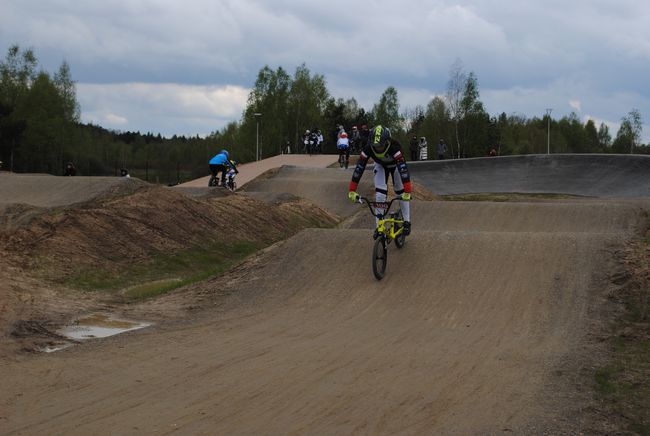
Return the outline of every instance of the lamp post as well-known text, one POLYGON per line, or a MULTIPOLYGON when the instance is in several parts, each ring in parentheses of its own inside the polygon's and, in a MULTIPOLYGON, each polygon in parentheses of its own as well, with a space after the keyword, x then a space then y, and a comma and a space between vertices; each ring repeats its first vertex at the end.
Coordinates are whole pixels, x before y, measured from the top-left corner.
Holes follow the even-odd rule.
POLYGON ((550 117, 552 110, 552 108, 548 108, 546 109, 547 123, 547 154, 550 154, 550 117))
POLYGON ((254 114, 256 121, 256 161, 260 160, 259 159, 259 119, 262 115, 262 113, 254 113, 254 114))

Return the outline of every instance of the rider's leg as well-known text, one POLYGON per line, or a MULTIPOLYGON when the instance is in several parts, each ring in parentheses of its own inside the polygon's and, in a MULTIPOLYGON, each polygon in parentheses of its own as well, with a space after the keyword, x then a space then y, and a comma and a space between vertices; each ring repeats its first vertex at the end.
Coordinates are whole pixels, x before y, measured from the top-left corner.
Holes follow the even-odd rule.
POLYGON ((210 182, 209 184, 214 181, 216 186, 216 183, 218 175, 218 165, 211 164, 209 166, 211 174, 210 182))
POLYGON ((224 187, 226 186, 226 179, 227 169, 226 165, 222 165, 220 166, 221 178, 221 186, 224 187))
MULTIPOLYGON (((374 175, 375 193, 375 200, 378 202, 385 202, 387 198, 387 185, 388 175, 383 166, 375 163, 374 175)), ((378 222, 378 218, 376 218, 376 226, 378 222)))
MULTIPOLYGON (((396 169, 394 169, 391 174, 393 181, 393 185, 396 195, 400 196, 404 191, 404 186, 400 176, 396 169)), ((400 200, 400 203, 404 220, 410 222, 410 201, 404 201, 400 200)))

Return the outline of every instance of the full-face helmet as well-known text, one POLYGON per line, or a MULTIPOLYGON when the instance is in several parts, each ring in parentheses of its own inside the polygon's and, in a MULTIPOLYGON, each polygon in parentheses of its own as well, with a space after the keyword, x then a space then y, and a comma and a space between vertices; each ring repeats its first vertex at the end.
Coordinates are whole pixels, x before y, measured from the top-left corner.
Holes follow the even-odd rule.
POLYGON ((391 133, 389 128, 379 125, 371 129, 369 137, 369 142, 374 152, 377 156, 381 157, 385 156, 388 149, 390 145, 391 139, 391 133))

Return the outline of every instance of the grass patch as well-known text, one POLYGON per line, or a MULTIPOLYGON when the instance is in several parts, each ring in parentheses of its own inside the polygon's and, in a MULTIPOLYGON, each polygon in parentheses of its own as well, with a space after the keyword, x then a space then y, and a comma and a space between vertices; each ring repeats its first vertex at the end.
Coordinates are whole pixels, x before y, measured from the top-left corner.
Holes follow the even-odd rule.
POLYGON ((596 391, 604 402, 611 408, 614 416, 625 417, 624 424, 628 431, 650 434, 650 340, 646 338, 631 337, 625 338, 618 337, 613 342, 613 362, 595 371, 594 376, 596 391))
POLYGON ((597 389, 601 394, 614 394, 617 390, 617 385, 613 381, 616 375, 622 371, 620 367, 612 365, 607 365, 609 366, 597 369, 594 375, 597 389))
POLYGON ((617 291, 614 296, 615 300, 625 308, 624 312, 615 322, 609 343, 610 353, 608 363, 594 372, 595 389, 601 404, 605 405, 608 416, 619 422, 623 431, 650 435, 650 316, 648 312, 648 303, 650 291, 650 243, 648 231, 644 230, 638 242, 632 243, 625 252, 624 262, 629 278, 617 291))
POLYGON ((154 297, 174 289, 209 278, 222 273, 262 247, 247 241, 240 241, 230 244, 212 244, 206 247, 198 247, 169 255, 159 254, 149 263, 129 266, 118 273, 96 269, 80 271, 76 274, 70 277, 66 284, 75 288, 90 291, 97 291, 116 292, 125 289, 124 295, 130 299, 141 299, 154 297))
POLYGON ((440 196, 443 201, 479 201, 502 202, 511 202, 535 200, 552 200, 563 199, 580 198, 581 196, 566 194, 542 193, 473 193, 471 194, 462 194, 444 195, 440 196))

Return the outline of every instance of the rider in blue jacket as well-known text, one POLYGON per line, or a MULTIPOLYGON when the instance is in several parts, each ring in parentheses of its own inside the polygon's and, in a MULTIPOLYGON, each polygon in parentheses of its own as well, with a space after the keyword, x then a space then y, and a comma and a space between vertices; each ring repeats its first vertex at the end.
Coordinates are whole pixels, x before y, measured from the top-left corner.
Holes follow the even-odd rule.
POLYGON ((209 165, 212 176, 211 179, 218 179, 219 172, 221 172, 221 186, 226 187, 225 183, 226 175, 229 169, 235 170, 235 174, 239 173, 235 166, 230 160, 229 156, 229 152, 227 150, 223 150, 219 154, 215 155, 209 162, 209 165))

